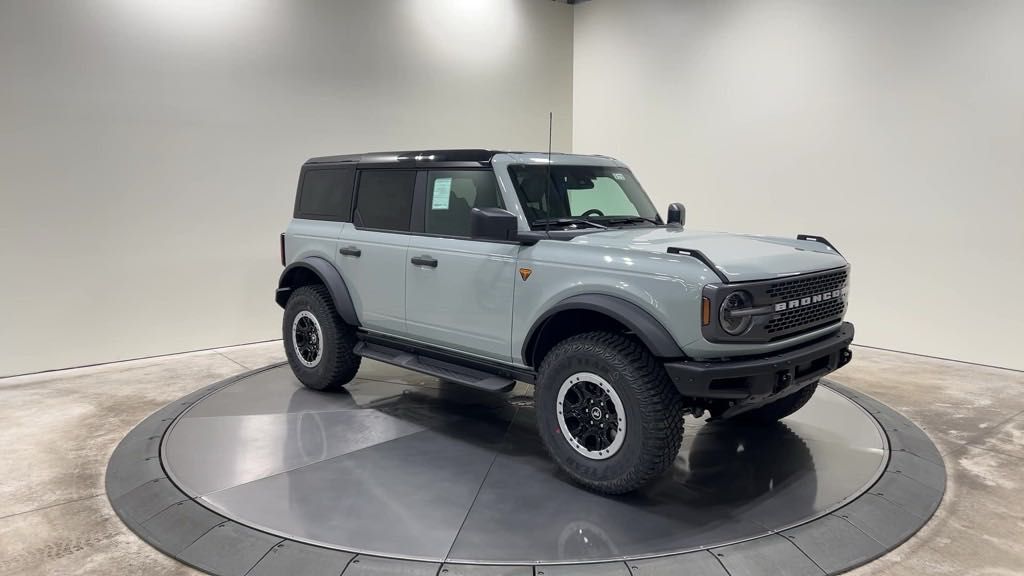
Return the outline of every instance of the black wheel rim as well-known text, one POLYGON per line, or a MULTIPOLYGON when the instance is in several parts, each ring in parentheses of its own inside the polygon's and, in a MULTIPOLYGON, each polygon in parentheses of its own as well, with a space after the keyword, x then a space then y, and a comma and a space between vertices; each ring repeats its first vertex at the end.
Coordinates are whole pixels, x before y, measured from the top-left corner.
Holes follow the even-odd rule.
POLYGON ((307 311, 301 311, 293 323, 293 343, 295 352, 302 364, 308 367, 313 367, 319 362, 322 351, 322 331, 315 317, 307 311))
POLYGON ((625 426, 625 421, 621 403, 611 387, 603 378, 593 374, 582 373, 571 376, 563 383, 558 400, 558 415, 563 434, 576 451, 590 458, 601 459, 609 457, 615 453, 621 445, 625 426))

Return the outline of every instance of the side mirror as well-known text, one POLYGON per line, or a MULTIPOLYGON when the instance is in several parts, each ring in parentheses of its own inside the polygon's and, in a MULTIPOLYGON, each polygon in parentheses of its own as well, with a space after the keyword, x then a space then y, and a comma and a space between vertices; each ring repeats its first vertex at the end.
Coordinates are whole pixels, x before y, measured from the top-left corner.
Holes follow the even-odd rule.
POLYGON ((515 241, 518 230, 518 220, 516 216, 507 210, 491 207, 486 208, 472 208, 471 215, 470 236, 474 239, 502 241, 515 241))
POLYGON ((668 206, 667 227, 681 228, 685 225, 686 211, 684 205, 681 203, 673 203, 668 206))

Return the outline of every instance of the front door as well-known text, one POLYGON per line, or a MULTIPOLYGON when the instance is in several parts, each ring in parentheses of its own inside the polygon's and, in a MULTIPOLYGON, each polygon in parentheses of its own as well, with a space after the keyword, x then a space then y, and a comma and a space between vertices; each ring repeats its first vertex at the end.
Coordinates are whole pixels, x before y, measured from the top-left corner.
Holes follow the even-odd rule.
POLYGON ((406 329, 410 337, 423 342, 503 362, 511 362, 511 332, 513 293, 519 244, 469 240, 471 208, 502 207, 494 173, 489 170, 448 170, 427 172, 423 214, 423 233, 411 236, 408 246, 407 270, 405 287, 406 329))

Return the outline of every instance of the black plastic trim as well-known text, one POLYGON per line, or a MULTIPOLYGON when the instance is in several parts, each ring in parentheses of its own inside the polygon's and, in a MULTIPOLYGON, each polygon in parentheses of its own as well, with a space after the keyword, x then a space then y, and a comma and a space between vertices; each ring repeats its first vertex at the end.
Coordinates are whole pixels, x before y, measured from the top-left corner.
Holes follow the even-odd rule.
POLYGON ((688 256, 698 260, 711 270, 724 284, 729 284, 730 280, 720 270, 713 262, 710 258, 700 251, 693 249, 678 247, 668 247, 667 253, 688 256))
POLYGON ((567 298, 549 309, 535 321, 528 333, 522 349, 522 355, 525 364, 532 366, 536 345, 552 317, 560 312, 572 310, 584 310, 602 313, 623 325, 636 335, 654 356, 661 358, 679 358, 685 355, 666 328, 650 314, 635 304, 617 297, 603 294, 584 294, 567 298))
POLYGON ((837 253, 841 255, 840 251, 831 243, 825 238, 821 236, 802 234, 798 234, 797 237, 798 240, 818 242, 827 246, 837 253))
POLYGON ((327 163, 354 163, 362 167, 370 167, 382 169, 395 168, 400 169, 413 167, 418 168, 463 168, 484 167, 489 165, 494 155, 501 151, 478 149, 447 149, 445 150, 398 151, 386 151, 310 158, 305 164, 312 165, 327 163))
POLYGON ((411 234, 423 234, 425 231, 427 188, 428 171, 424 170, 417 170, 414 186, 413 202, 411 216, 410 226, 408 232, 411 234))
POLYGON ((519 243, 529 245, 535 244, 542 240, 568 241, 580 236, 606 231, 609 229, 603 228, 584 228, 586 229, 566 230, 552 230, 546 231, 542 229, 540 230, 518 231, 517 236, 519 243))
POLYGON ((286 266, 280 277, 275 297, 275 301, 283 308, 293 288, 292 282, 296 270, 303 269, 313 272, 329 290, 338 313, 346 323, 355 326, 360 325, 350 293, 344 280, 341 275, 331 263, 321 257, 309 257, 286 266))
POLYGON ((758 358, 729 361, 682 361, 665 363, 665 369, 681 394, 688 397, 705 398, 740 399, 755 398, 758 402, 769 401, 774 397, 794 392, 801 387, 821 378, 846 364, 853 354, 848 350, 855 333, 853 323, 844 322, 836 333, 811 343, 781 353, 758 358), (798 368, 809 364, 815 369, 806 373, 799 373, 798 368))
POLYGON ((437 268, 438 264, 438 260, 432 257, 426 256, 418 256, 410 258, 410 263, 416 266, 424 266, 428 267, 437 268))
POLYGON ((532 384, 536 381, 536 372, 511 365, 485 359, 397 337, 362 331, 358 333, 359 339, 365 342, 416 354, 483 372, 532 384))

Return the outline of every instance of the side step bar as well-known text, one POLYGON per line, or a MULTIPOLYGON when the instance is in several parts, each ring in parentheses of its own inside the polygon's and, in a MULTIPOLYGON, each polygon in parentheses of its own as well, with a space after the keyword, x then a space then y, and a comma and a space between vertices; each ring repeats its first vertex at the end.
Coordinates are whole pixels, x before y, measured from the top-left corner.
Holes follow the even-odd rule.
POLYGON ((401 367, 469 387, 492 392, 505 392, 510 390, 517 384, 514 380, 410 352, 378 344, 360 341, 353 350, 357 355, 401 367))

